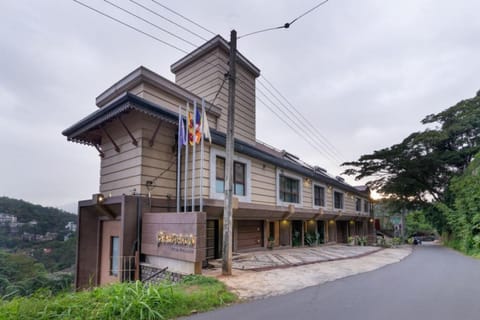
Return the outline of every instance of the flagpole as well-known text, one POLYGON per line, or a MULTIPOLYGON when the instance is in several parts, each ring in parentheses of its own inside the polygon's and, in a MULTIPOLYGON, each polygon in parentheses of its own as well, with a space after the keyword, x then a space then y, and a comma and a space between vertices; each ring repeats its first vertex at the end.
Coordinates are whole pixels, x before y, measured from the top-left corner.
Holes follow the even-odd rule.
POLYGON ((202 98, 202 102, 201 109, 202 107, 201 118, 200 130, 201 136, 201 151, 200 158, 201 156, 200 169, 200 194, 199 192, 200 200, 200 212, 204 211, 203 210, 203 178, 204 158, 204 134, 203 130, 204 122, 207 120, 203 118, 207 116, 204 112, 205 108, 205 100, 206 99, 202 98))
POLYGON ((193 119, 193 139, 192 160, 192 187, 191 191, 192 199, 192 206, 191 211, 194 212, 194 204, 195 198, 194 200, 195 184, 195 170, 196 162, 195 164, 196 158, 196 127, 197 125, 196 120, 197 104, 196 100, 194 100, 193 119))
POLYGON ((189 122, 188 124, 188 112, 189 106, 187 101, 186 108, 186 118, 187 124, 186 128, 187 132, 187 142, 185 148, 186 148, 185 155, 185 167, 184 172, 185 170, 184 179, 184 213, 186 213, 187 207, 187 200, 188 180, 188 146, 189 142, 188 131, 189 122))
POLYGON ((181 172, 180 174, 181 169, 180 164, 181 166, 181 155, 182 141, 180 141, 181 137, 181 120, 182 122, 181 107, 179 103, 178 110, 178 119, 179 117, 178 125, 177 146, 177 186, 176 195, 177 199, 176 204, 177 202, 177 208, 176 213, 180 212, 180 196, 181 172))

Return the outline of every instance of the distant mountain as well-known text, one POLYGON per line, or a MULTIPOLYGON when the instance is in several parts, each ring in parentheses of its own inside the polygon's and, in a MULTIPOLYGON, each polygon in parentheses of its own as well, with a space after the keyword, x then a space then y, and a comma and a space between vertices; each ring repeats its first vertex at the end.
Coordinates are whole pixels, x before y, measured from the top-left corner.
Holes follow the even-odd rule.
POLYGON ((4 197, 0 197, 0 213, 4 213, 17 216, 18 222, 25 223, 35 220, 37 223, 35 233, 44 234, 47 232, 58 232, 65 231, 65 226, 69 222, 77 222, 77 216, 73 214, 60 209, 33 204, 27 201, 4 197))

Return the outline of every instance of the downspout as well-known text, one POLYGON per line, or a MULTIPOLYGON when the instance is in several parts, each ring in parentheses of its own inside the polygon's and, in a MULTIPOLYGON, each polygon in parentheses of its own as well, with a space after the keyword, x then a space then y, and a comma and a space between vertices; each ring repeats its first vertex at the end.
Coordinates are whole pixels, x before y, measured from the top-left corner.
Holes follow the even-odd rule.
POLYGON ((142 227, 141 229, 142 223, 142 210, 141 197, 137 195, 137 244, 138 262, 137 260, 138 268, 138 280, 142 281, 141 280, 140 261, 141 251, 141 237, 142 227))

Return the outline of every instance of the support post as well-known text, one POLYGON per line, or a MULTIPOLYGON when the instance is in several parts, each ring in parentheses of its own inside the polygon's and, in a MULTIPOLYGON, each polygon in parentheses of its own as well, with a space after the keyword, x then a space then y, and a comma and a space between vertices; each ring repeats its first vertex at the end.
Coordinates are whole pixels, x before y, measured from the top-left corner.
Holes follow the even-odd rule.
MULTIPOLYGON (((177 145, 177 180, 176 201, 176 212, 179 213, 180 211, 180 194, 181 174, 181 157, 182 141, 180 141, 180 140, 182 136, 181 132, 182 128, 182 121, 181 106, 179 103, 178 112, 178 119, 179 117, 178 124, 177 145)), ((185 135, 185 132, 183 132, 183 135, 185 135)))
POLYGON ((184 213, 188 212, 187 211, 187 199, 188 179, 188 153, 189 138, 188 129, 190 124, 189 123, 188 115, 189 109, 189 105, 187 101, 186 108, 185 116, 186 120, 186 125, 187 143, 185 149, 185 158, 184 179, 184 213))
POLYGON ((236 71, 236 47, 237 35, 235 30, 232 30, 230 36, 229 78, 228 109, 226 143, 225 179, 224 206, 224 217, 223 221, 224 225, 223 242, 223 248, 222 275, 232 275, 232 238, 233 210, 232 206, 233 184, 233 164, 234 142, 234 125, 235 93, 236 71))
POLYGON ((192 158, 192 173, 191 200, 191 212, 195 212, 195 194, 196 166, 196 130, 197 124, 196 119, 197 107, 197 103, 195 99, 194 101, 193 116, 193 137, 192 158))

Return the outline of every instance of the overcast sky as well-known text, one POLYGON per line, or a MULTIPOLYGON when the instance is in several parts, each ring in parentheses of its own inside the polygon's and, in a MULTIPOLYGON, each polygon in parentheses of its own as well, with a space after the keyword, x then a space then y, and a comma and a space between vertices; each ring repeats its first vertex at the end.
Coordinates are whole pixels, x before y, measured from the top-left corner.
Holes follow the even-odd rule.
MULTIPOLYGON (((294 23, 291 28, 251 36, 238 40, 238 49, 260 69, 263 75, 279 89, 283 95, 313 123, 342 156, 336 162, 330 160, 294 133, 261 104, 257 104, 257 138, 280 149, 285 149, 314 165, 320 165, 336 175, 341 172, 340 162, 356 160, 360 156, 399 142, 410 133, 422 129, 420 121, 424 116, 441 111, 463 99, 471 97, 480 89, 480 18, 480 0, 408 0, 396 1, 374 0, 332 0, 294 23)), ((44 205, 59 206, 91 197, 99 188, 99 156, 94 148, 68 142, 60 132, 95 110, 95 97, 138 66, 142 65, 173 81, 170 65, 182 57, 182 53, 107 19, 70 0, 0 1, 0 195, 19 198, 44 205)), ((230 30, 235 28, 239 35, 285 23, 318 3, 314 0, 288 1, 268 0, 224 1, 159 1, 228 39, 230 30)), ((188 50, 194 49, 150 27, 99 0, 81 0, 86 3, 152 33, 157 37, 188 50)), ((127 0, 110 0, 143 16, 199 45, 202 41, 143 11, 127 0)), ((185 23, 148 0, 136 0, 179 22, 185 23)), ((207 39, 213 37, 200 29, 194 29, 207 39)))

